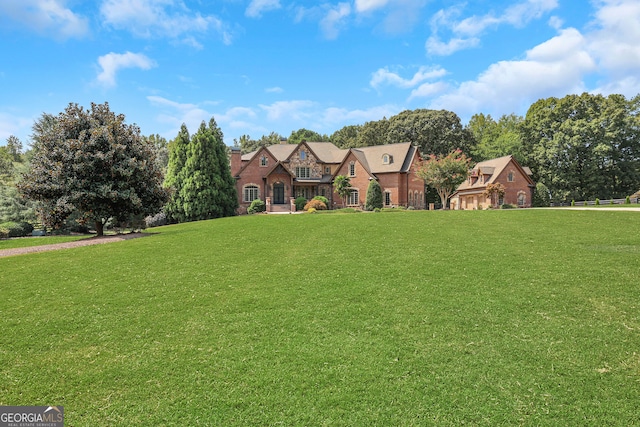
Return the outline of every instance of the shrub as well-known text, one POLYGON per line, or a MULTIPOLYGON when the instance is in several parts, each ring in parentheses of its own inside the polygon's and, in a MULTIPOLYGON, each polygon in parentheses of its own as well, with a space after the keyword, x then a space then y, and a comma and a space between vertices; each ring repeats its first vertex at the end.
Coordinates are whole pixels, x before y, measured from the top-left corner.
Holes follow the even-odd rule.
POLYGON ((313 199, 306 203, 303 210, 307 211, 310 209, 321 210, 325 210, 327 209, 327 205, 323 202, 317 199, 313 199))
POLYGON ((632 203, 630 201, 630 196, 626 196, 624 204, 628 204, 632 203))
POLYGON ((260 199, 254 199, 247 210, 248 215, 249 214, 253 214, 263 212, 266 210, 266 203, 260 199))
POLYGON ((410 206, 406 208, 410 211, 415 210, 414 206, 410 206))
POLYGON ((162 226, 167 224, 168 222, 166 214, 163 212, 161 212, 153 216, 147 216, 145 219, 146 224, 148 228, 162 226))
POLYGON ((315 208, 312 207, 308 209, 307 212, 311 214, 315 213, 317 212, 315 208))
POLYGON ((614 205, 614 200, 612 199, 611 198, 609 204, 612 205, 614 205))
POLYGON ((299 211, 303 210, 305 205, 307 202, 306 198, 304 197, 297 197, 294 202, 296 207, 296 210, 299 211))
POLYGON ((600 201, 599 198, 596 198, 595 200, 595 204, 596 206, 600 205, 600 201))
POLYGON ((538 182, 536 185, 533 197, 533 207, 550 207, 551 196, 549 191, 545 184, 538 182))
POLYGON ((0 225, 0 238, 18 237, 22 237, 30 235, 34 228, 30 223, 24 222, 6 222, 1 224, 0 225))
POLYGON ((510 204, 503 204, 502 206, 501 204, 501 209, 516 209, 517 207, 516 205, 510 204))
POLYGON ((584 201, 583 205, 586 206, 588 206, 588 202, 586 201, 584 201))
POLYGON ((376 180, 371 180, 368 187, 366 195, 366 200, 364 209, 368 211, 374 210, 376 208, 383 208, 383 197, 381 188, 379 184, 376 180))
POLYGON ((572 200, 571 202, 571 206, 575 206, 575 200, 572 200))
POLYGON ((323 202, 328 209, 329 205, 329 201, 326 197, 318 195, 319 196, 315 196, 312 200, 318 200, 323 202))
POLYGON ((380 213, 381 211, 381 209, 377 207, 372 210, 376 213, 380 213))

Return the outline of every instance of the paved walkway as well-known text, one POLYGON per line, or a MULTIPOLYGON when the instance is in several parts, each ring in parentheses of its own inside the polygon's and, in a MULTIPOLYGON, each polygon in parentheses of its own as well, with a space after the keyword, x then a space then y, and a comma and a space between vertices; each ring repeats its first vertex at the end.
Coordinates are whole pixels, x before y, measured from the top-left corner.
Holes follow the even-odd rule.
POLYGON ((126 234, 110 235, 98 237, 92 237, 75 241, 54 244, 7 249, 0 250, 0 257, 5 257, 33 253, 65 249, 84 246, 109 243, 143 237, 152 235, 148 233, 130 233, 126 234))

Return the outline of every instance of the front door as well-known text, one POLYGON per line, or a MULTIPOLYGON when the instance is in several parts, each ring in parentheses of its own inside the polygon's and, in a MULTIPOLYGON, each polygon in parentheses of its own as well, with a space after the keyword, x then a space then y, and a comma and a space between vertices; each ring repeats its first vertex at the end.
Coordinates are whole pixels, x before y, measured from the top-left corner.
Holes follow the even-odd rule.
POLYGON ((273 203, 276 204, 283 204, 285 203, 284 190, 284 184, 282 183, 275 183, 273 186, 273 203))

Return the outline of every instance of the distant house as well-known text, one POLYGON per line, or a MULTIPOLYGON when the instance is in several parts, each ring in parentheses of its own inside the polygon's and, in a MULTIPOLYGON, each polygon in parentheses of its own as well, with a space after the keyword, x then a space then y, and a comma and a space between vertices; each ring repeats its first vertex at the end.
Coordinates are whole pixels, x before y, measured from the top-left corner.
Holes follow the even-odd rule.
POLYGON ((416 164, 420 157, 417 148, 409 143, 403 143, 369 147, 346 149, 341 149, 328 142, 302 142, 298 144, 284 143, 261 148, 256 151, 242 155, 237 148, 232 149, 231 160, 231 173, 235 177, 239 201, 239 213, 245 213, 251 202, 257 198, 266 202, 268 212, 295 210, 294 200, 298 197, 303 197, 308 200, 318 195, 324 196, 329 200, 330 208, 343 207, 343 201, 333 189, 333 180, 338 174, 350 177, 351 192, 346 201, 347 206, 362 208, 366 200, 366 194, 370 180, 377 180, 382 189, 385 206, 412 206, 419 209, 424 207, 424 181, 415 175, 416 164))
POLYGON ((478 163, 471 171, 468 179, 459 186, 452 196, 450 203, 451 209, 466 210, 491 207, 491 200, 483 194, 489 184, 501 183, 505 188, 505 193, 499 204, 511 204, 520 207, 531 207, 535 185, 531 178, 531 170, 527 167, 523 167, 511 155, 489 160, 478 163))

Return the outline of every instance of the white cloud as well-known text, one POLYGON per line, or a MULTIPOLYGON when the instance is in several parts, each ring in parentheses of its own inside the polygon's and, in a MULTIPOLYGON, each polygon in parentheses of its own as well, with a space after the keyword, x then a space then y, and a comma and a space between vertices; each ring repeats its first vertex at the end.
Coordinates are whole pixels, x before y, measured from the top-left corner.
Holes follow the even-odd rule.
POLYGON ((448 56, 458 51, 478 46, 480 43, 480 39, 475 37, 466 39, 462 38, 451 38, 447 43, 443 42, 436 36, 432 36, 427 39, 425 46, 428 53, 433 55, 448 56))
POLYGON ((271 88, 266 88, 265 91, 267 93, 282 93, 283 91, 284 90, 280 87, 269 87, 271 88))
POLYGON ((499 114, 503 114, 521 110, 523 106, 528 105, 540 98, 551 96, 563 96, 568 93, 574 93, 586 90, 583 80, 584 75, 594 71, 596 67, 595 61, 589 53, 586 40, 576 29, 571 28, 561 31, 559 35, 533 48, 526 53, 525 59, 516 61, 501 61, 491 65, 474 81, 463 82, 454 90, 433 100, 432 108, 444 108, 464 114, 469 114, 488 109, 499 114))
POLYGON ((589 35, 590 44, 601 65, 619 78, 621 74, 625 75, 631 71, 640 72, 640 3, 635 0, 611 0, 604 2, 602 7, 596 12, 595 24, 599 27, 589 35))
POLYGON ((336 125, 358 124, 362 124, 368 121, 375 121, 380 120, 385 117, 390 117, 399 113, 403 108, 393 105, 382 105, 373 107, 366 109, 360 109, 350 110, 343 108, 330 107, 325 109, 320 116, 321 120, 317 125, 319 127, 332 129, 336 132, 336 125))
POLYGON ((0 146, 5 145, 6 144, 6 140, 9 136, 13 135, 19 138, 26 147, 27 138, 31 130, 31 126, 34 121, 32 118, 20 117, 13 114, 0 112, 0 146))
POLYGON ((426 80, 441 77, 447 74, 447 71, 439 67, 432 68, 421 66, 411 79, 405 79, 395 72, 390 71, 388 67, 382 68, 374 72, 370 81, 370 85, 376 89, 382 85, 386 84, 402 88, 412 88, 426 80))
POLYGON ((337 38, 342 27, 344 27, 344 19, 350 15, 351 11, 351 6, 347 3, 339 3, 334 7, 330 8, 323 19, 320 22, 320 26, 325 37, 331 40, 337 38))
POLYGON ((262 16, 263 12, 274 10, 281 8, 280 1, 278 0, 252 0, 245 12, 246 16, 254 18, 258 18, 262 16))
POLYGON ((81 38, 89 33, 89 27, 87 18, 75 13, 70 9, 65 6, 66 0, 22 0, 20 1, 10 0, 0 1, 0 15, 10 19, 34 31, 51 35, 56 38, 63 39, 74 38, 81 38))
POLYGON ((355 0, 355 7, 357 12, 361 13, 370 11, 384 7, 390 0, 355 0))
POLYGON ((534 19, 538 19, 548 12, 558 7, 558 0, 528 0, 509 7, 502 13, 497 15, 492 12, 479 16, 472 16, 461 20, 457 18, 464 12, 460 5, 440 10, 434 14, 430 22, 432 33, 425 45, 428 53, 436 55, 450 55, 457 51, 478 46, 480 42, 479 36, 490 27, 506 24, 516 27, 522 27, 534 19), (443 29, 452 34, 448 42, 442 42, 439 34, 443 29))
POLYGON ((97 75, 97 82, 107 87, 112 87, 116 85, 115 75, 120 69, 127 68, 139 68, 145 70, 147 70, 156 66, 155 62, 143 54, 139 54, 128 52, 122 54, 110 52, 111 53, 98 57, 98 63, 101 68, 101 72, 97 75))
MULTIPOLYGON (((186 34, 203 33, 213 30, 219 33, 224 43, 229 45, 232 41, 232 36, 225 23, 215 16, 204 16, 197 12, 191 12, 181 0, 104 0, 100 9, 106 24, 118 29, 126 30, 140 37, 161 37, 178 38, 186 34)), ((184 39, 187 44, 193 44, 188 37, 184 39)))
POLYGON ((279 120, 285 118, 289 120, 299 120, 310 117, 311 113, 306 111, 315 105, 314 102, 306 100, 295 100, 291 101, 279 101, 269 105, 260 104, 259 106, 267 113, 267 118, 270 120, 279 120))
POLYGON ((433 97, 433 96, 443 92, 449 88, 448 84, 444 82, 436 82, 434 83, 426 83, 422 84, 417 88, 412 91, 410 95, 408 100, 410 101, 415 98, 433 97))

